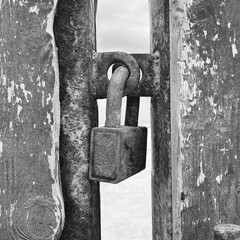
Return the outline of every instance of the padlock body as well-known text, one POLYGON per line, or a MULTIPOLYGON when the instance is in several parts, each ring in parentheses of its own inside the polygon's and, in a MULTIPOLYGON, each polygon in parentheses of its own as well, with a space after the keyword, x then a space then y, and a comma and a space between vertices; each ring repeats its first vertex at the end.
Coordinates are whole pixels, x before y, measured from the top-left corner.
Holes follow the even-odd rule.
POLYGON ((138 127, 120 126, 120 128, 97 127, 92 129, 91 138, 90 161, 90 179, 99 181, 104 182, 117 183, 145 169, 146 163, 147 132, 147 127, 138 127))

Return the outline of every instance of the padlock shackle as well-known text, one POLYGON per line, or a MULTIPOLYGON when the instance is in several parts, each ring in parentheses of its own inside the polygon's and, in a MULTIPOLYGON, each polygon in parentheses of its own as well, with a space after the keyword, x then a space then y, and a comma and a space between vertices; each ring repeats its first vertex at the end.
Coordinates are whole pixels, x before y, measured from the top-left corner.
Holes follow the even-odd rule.
POLYGON ((129 71, 126 67, 122 66, 119 66, 113 73, 109 83, 107 94, 106 118, 105 127, 115 128, 119 128, 121 121, 121 113, 122 99, 124 86, 127 80, 129 75, 129 71))
MULTIPOLYGON (((126 109, 125 120, 125 126, 134 126, 134 127, 138 126, 139 109, 140 101, 140 97, 132 96, 128 96, 127 99, 126 109)), ((119 67, 124 65, 120 63, 116 63, 113 65, 112 72, 112 73, 119 67)))

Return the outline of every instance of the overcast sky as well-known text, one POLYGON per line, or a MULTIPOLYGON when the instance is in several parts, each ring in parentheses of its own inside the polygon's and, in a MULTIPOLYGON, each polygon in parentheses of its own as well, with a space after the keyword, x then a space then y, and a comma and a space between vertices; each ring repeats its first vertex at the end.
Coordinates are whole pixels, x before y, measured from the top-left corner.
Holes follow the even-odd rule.
POLYGON ((149 32, 150 30, 149 19, 148 0, 98 0, 97 21, 97 52, 110 51, 123 51, 129 53, 149 53, 150 49, 149 44, 149 32))

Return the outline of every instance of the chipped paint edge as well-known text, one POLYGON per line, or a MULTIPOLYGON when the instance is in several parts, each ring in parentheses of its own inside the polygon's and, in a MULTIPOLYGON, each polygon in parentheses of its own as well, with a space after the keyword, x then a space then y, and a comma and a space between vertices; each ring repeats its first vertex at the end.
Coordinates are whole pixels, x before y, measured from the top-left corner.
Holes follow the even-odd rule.
POLYGON ((57 226, 54 230, 53 228, 54 234, 51 239, 54 239, 56 234, 61 230, 63 230, 65 219, 64 203, 63 198, 61 187, 60 175, 59 168, 59 147, 60 125, 60 108, 59 85, 59 77, 58 58, 57 51, 53 29, 54 18, 56 11, 57 4, 58 0, 54 0, 54 6, 52 10, 48 15, 46 31, 48 33, 52 36, 52 43, 54 51, 53 52, 52 66, 54 69, 55 77, 54 90, 53 95, 51 99, 53 105, 51 110, 53 115, 54 120, 52 126, 51 124, 51 129, 53 144, 51 149, 51 153, 48 157, 49 167, 51 171, 51 175, 54 182, 52 185, 52 196, 55 203, 57 207, 55 214, 55 218, 57 222, 57 226))

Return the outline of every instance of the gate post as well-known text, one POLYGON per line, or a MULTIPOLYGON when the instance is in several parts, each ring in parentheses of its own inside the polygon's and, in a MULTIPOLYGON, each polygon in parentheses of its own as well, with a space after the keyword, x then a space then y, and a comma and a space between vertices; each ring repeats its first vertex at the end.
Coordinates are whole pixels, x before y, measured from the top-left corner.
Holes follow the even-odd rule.
POLYGON ((154 62, 155 80, 154 84, 155 88, 151 102, 152 132, 152 150, 153 154, 152 179, 153 227, 153 240, 168 240, 172 239, 172 165, 170 155, 171 132, 170 117, 170 80, 169 76, 170 66, 169 32, 169 0, 149 0, 150 10, 151 34, 151 53, 154 57, 154 62))
POLYGON ((63 192, 66 214, 66 221, 64 230, 60 239, 65 240, 100 240, 100 207, 99 184, 93 181, 90 181, 88 173, 89 169, 89 159, 90 137, 91 128, 97 126, 97 108, 96 101, 92 96, 90 90, 90 86, 92 75, 92 51, 95 50, 95 24, 96 0, 59 0, 57 10, 55 21, 55 28, 56 40, 59 56, 60 78, 61 118, 60 156, 63 192))
POLYGON ((4 240, 13 239, 33 239, 37 240, 44 239, 58 239, 62 231, 64 220, 64 213, 59 174, 59 164, 58 160, 60 121, 59 80, 58 62, 53 31, 53 24, 56 8, 57 0, 40 1, 36 0, 26 1, 11 1, 1 0, 0 5, 0 123, 0 239, 4 240))
POLYGON ((170 70, 171 86, 171 134, 172 142, 171 146, 173 173, 173 239, 214 240, 214 226, 223 223, 240 225, 240 177, 239 173, 240 165, 240 139, 239 135, 240 125, 240 70, 239 66, 240 56, 238 52, 240 27, 239 23, 240 9, 240 2, 235 0, 219 1, 192 0, 187 1, 179 0, 170 0, 170 6, 171 72, 170 70))

